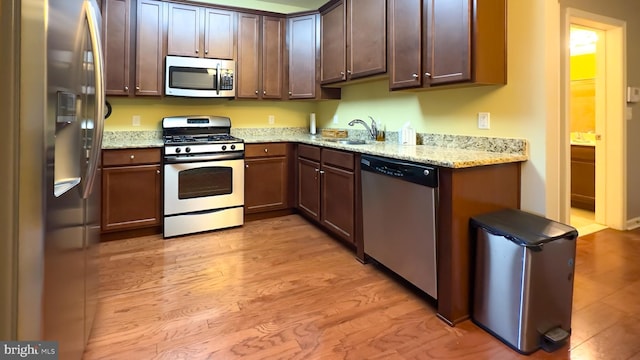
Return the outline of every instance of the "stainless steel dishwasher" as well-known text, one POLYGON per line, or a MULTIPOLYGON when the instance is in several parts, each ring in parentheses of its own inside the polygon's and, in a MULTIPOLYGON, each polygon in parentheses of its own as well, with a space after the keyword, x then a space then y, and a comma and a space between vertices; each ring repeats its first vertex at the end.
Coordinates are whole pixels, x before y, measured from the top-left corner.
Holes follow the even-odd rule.
POLYGON ((383 265, 437 300, 436 217, 438 174, 437 168, 430 166, 368 155, 361 155, 361 165, 364 253, 370 258, 383 265))

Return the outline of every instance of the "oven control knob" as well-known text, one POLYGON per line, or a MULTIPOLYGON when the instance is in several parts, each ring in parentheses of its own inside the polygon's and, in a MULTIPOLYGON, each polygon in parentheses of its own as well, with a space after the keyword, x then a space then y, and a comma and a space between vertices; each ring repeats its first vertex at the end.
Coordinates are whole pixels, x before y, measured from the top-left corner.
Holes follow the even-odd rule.
POLYGON ((222 145, 222 149, 223 151, 227 149, 227 146, 226 145, 222 145))
POLYGON ((185 151, 188 153, 191 152, 191 148, 190 147, 186 147, 185 151))
POLYGON ((176 153, 180 153, 181 152, 181 148, 176 148, 175 151, 176 153))
POLYGON ((235 150, 236 146, 235 145, 231 145, 231 150, 235 150))

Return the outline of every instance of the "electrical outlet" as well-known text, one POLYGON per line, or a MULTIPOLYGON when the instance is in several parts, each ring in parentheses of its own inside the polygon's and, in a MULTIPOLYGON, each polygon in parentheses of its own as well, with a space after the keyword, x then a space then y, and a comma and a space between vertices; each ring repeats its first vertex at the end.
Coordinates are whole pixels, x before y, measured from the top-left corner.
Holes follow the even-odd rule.
POLYGON ((479 112, 478 115, 477 119, 478 123, 478 128, 481 129, 490 129, 490 113, 488 112, 479 112))
POLYGON ((339 122, 338 115, 334 115, 333 118, 333 122, 334 124, 338 124, 339 122))
POLYGON ((140 122, 141 119, 139 115, 134 115, 132 118, 132 126, 140 126, 141 123, 140 122))
POLYGON ((268 118, 268 124, 273 125, 275 122, 275 116, 273 115, 269 115, 268 118))

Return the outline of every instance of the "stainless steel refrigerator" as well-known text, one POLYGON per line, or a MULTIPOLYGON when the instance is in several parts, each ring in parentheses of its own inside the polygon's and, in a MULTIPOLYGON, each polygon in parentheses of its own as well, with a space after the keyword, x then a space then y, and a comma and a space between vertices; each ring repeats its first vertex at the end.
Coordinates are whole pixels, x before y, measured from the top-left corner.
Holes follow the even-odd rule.
POLYGON ((97 245, 100 229, 100 153, 103 124, 104 101, 102 59, 100 40, 101 16, 96 0, 2 0, 0 4, 0 79, 4 79, 0 91, 0 197, 0 340, 47 340, 59 342, 60 359, 80 359, 88 338, 97 301, 97 245))

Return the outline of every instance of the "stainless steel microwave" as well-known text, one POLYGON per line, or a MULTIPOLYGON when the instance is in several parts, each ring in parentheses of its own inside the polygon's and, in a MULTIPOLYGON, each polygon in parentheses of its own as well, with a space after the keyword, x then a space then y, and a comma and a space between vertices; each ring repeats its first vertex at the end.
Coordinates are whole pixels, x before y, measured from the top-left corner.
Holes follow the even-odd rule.
POLYGON ((184 57, 178 56, 166 56, 165 67, 165 95, 173 96, 192 97, 235 97, 236 80, 235 71, 235 61, 229 60, 184 57))

